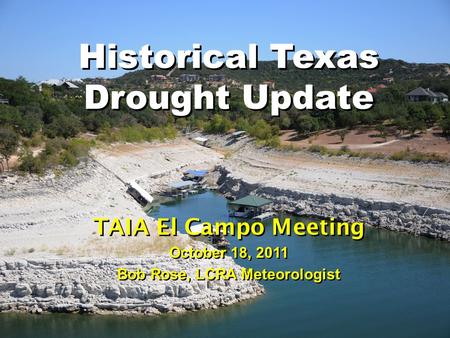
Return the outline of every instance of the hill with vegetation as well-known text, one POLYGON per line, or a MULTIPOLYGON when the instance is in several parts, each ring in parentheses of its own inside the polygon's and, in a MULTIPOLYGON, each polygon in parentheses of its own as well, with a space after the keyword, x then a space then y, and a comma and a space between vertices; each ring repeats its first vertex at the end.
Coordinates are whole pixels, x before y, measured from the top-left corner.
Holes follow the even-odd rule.
MULTIPOLYGON (((307 84, 314 84, 318 90, 337 90, 340 86, 347 85, 354 89, 365 89, 375 84, 383 83, 387 78, 393 78, 394 82, 411 89, 420 85, 428 88, 430 84, 436 90, 450 94, 450 64, 438 64, 408 63, 401 60, 388 59, 380 60, 379 67, 373 70, 361 69, 354 70, 330 69, 309 69, 305 70, 297 69, 289 60, 287 70, 278 69, 276 61, 259 61, 257 70, 232 70, 225 68, 218 70, 203 69, 194 71, 190 65, 184 70, 176 69, 170 73, 171 78, 176 78, 185 73, 198 75, 205 80, 209 75, 222 74, 227 78, 246 84, 257 84, 267 81, 274 81, 277 89, 292 91, 299 90, 307 84)), ((146 82, 153 75, 168 75, 168 70, 154 69, 152 70, 140 70, 127 73, 120 77, 113 79, 114 84, 121 87, 136 86, 144 86, 146 82)))
POLYGON ((279 130, 284 129, 296 129, 301 136, 329 129, 351 129, 358 125, 374 126, 382 132, 387 125, 395 125, 400 132, 409 131, 412 135, 433 125, 440 125, 443 135, 450 135, 450 104, 410 103, 404 98, 407 92, 419 86, 450 95, 450 64, 418 64, 395 60, 381 60, 378 68, 374 70, 298 70, 291 63, 286 70, 278 70, 275 61, 261 61, 257 70, 182 70, 176 69, 169 73, 159 69, 134 71, 113 79, 85 79, 86 83, 103 82, 111 89, 172 90, 187 88, 192 84, 179 80, 181 74, 196 74, 200 76, 199 81, 209 88, 229 83, 231 92, 230 111, 210 110, 196 111, 187 118, 176 118, 168 111, 154 111, 149 108, 138 111, 131 110, 124 103, 119 110, 106 109, 97 111, 85 110, 84 89, 73 89, 44 85, 39 86, 22 78, 14 80, 0 79, 0 97, 9 104, 0 104, 0 170, 7 168, 11 157, 19 154, 20 169, 31 172, 41 172, 47 168, 68 165, 75 165, 80 157, 84 157, 93 141, 79 138, 80 134, 93 134, 93 138, 106 142, 124 141, 135 142, 145 140, 172 138, 176 135, 176 130, 202 130, 208 133, 224 133, 232 129, 245 130, 263 144, 271 146, 279 145, 279 130), (349 85, 351 90, 366 90, 370 87, 375 88, 375 107, 368 111, 345 110, 315 111, 299 111, 291 109, 282 113, 280 117, 271 118, 268 109, 256 112, 248 109, 243 104, 241 86, 247 83, 257 84, 272 81, 275 88, 292 92, 303 89, 305 84, 312 83, 319 90, 336 90, 343 85, 349 85), (208 76, 215 74, 225 75, 224 81, 209 81, 208 76), (157 74, 165 76, 163 81, 153 78, 157 74))

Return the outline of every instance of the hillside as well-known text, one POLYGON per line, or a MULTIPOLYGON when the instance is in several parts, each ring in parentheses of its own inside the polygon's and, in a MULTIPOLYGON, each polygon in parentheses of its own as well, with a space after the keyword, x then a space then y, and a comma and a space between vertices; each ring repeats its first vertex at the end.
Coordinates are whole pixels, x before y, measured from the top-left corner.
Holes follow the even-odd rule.
MULTIPOLYGON (((416 64, 391 59, 382 61, 376 70, 300 70, 290 64, 287 70, 279 70, 275 61, 261 61, 257 70, 188 70, 175 69, 170 72, 159 70, 142 70, 131 72, 115 79, 85 79, 84 83, 102 83, 110 89, 131 90, 168 90, 189 89, 192 83, 202 83, 207 87, 216 87, 226 84, 230 86, 230 111, 223 111, 216 107, 212 110, 196 110, 187 118, 174 118, 169 110, 156 111, 147 106, 142 110, 134 110, 122 103, 118 111, 110 108, 94 111, 85 109, 84 85, 80 84, 74 89, 63 86, 37 85, 22 78, 15 80, 0 79, 0 99, 7 104, 0 104, 0 172, 9 168, 9 162, 18 163, 21 170, 41 173, 50 167, 77 165, 79 157, 85 156, 91 143, 85 140, 65 141, 87 132, 105 142, 131 142, 161 140, 175 137, 177 130, 199 130, 211 134, 223 134, 233 129, 245 130, 263 145, 277 147, 287 140, 280 139, 280 130, 295 130, 298 139, 303 139, 333 130, 344 139, 346 133, 362 126, 377 131, 381 139, 410 135, 411 139, 431 128, 436 128, 432 141, 411 147, 407 141, 405 147, 427 152, 438 148, 439 152, 446 151, 448 142, 445 138, 450 135, 450 103, 432 104, 428 102, 408 102, 404 94, 419 86, 450 95, 450 64, 416 64), (373 109, 364 111, 352 110, 305 111, 292 108, 282 112, 280 118, 271 118, 269 108, 254 112, 244 105, 240 88, 246 83, 258 84, 268 82, 273 88, 291 91, 302 90, 307 83, 314 84, 316 90, 336 90, 341 86, 348 84, 351 90, 372 90, 376 101, 373 109), (431 142, 433 149, 427 146, 431 142)), ((308 139, 308 144, 316 144, 315 140, 308 139)), ((289 140, 289 146, 297 145, 289 140)))
MULTIPOLYGON (((233 80, 243 83, 261 83, 265 81, 274 81, 277 89, 297 90, 306 84, 312 83, 319 89, 335 89, 346 84, 355 88, 364 88, 381 83, 400 83, 410 88, 420 85, 428 87, 432 86, 436 90, 450 94, 450 64, 436 64, 408 63, 401 60, 387 59, 380 61, 379 67, 374 70, 359 69, 355 70, 328 69, 320 70, 314 69, 302 70, 295 68, 291 61, 287 70, 279 70, 275 61, 260 61, 257 70, 230 70, 226 68, 217 71, 208 69, 196 70, 189 69, 183 70, 176 69, 171 73, 170 78, 176 78, 185 73, 198 74, 203 80, 213 74, 224 74, 227 80, 233 80)), ((113 84, 119 86, 137 86, 145 84, 145 80, 149 80, 152 75, 167 75, 167 70, 154 69, 156 70, 140 70, 128 73, 113 80, 113 84)))

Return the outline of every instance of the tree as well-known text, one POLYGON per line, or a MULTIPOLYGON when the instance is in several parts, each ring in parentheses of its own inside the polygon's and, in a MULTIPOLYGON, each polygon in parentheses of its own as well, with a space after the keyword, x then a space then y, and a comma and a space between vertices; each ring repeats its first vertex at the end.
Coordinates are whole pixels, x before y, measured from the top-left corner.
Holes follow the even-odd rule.
POLYGON ((408 130, 410 133, 411 138, 416 132, 417 131, 421 131, 425 129, 426 128, 425 121, 417 118, 410 118, 408 121, 408 130))
POLYGON ((349 132, 349 130, 347 129, 340 129, 337 133, 339 136, 341 140, 341 143, 343 143, 346 136, 349 132))
POLYGON ((23 106, 19 107, 20 113, 21 111, 22 116, 21 120, 17 127, 17 129, 22 136, 28 137, 32 137, 33 134, 41 130, 42 126, 42 121, 43 113, 39 106, 27 105, 29 106, 23 106))
POLYGON ((286 129, 290 128, 292 122, 288 115, 286 114, 282 114, 281 118, 279 122, 280 128, 282 129, 286 129))
POLYGON ((379 137, 383 138, 386 143, 387 139, 387 134, 385 125, 381 124, 378 124, 375 129, 378 131, 379 135, 379 137))
POLYGON ((359 113, 356 111, 346 111, 344 110, 339 112, 339 120, 340 126, 344 127, 345 128, 351 128, 357 125, 359 121, 359 113))
POLYGON ((81 131, 82 125, 78 118, 72 114, 62 114, 55 117, 51 123, 44 128, 44 132, 48 137, 53 138, 59 136, 66 138, 73 137, 77 135, 81 131))
POLYGON ((431 127, 438 121, 443 117, 443 113, 442 109, 439 105, 435 104, 427 104, 422 108, 424 108, 425 116, 425 121, 427 125, 427 127, 431 127))
POLYGON ((410 104, 408 107, 408 116, 407 120, 408 126, 408 131, 410 132, 411 136, 414 136, 415 132, 419 130, 424 130, 426 127, 426 114, 423 106, 418 104, 410 104))
POLYGON ((404 131, 408 130, 408 122, 406 117, 404 116, 400 116, 395 119, 394 123, 397 127, 400 133, 400 135, 403 134, 404 131))
POLYGON ((300 115, 296 120, 295 127, 296 131, 300 134, 307 134, 318 131, 320 128, 320 124, 318 119, 309 115, 300 115))
POLYGON ((8 129, 0 129, 0 154, 4 159, 6 163, 7 169, 9 169, 9 160, 12 155, 16 152, 19 144, 19 135, 13 131, 8 129))
POLYGON ((439 122, 439 124, 442 129, 444 135, 446 136, 450 136, 450 114, 449 114, 439 122))
POLYGON ((375 119, 375 115, 373 111, 369 110, 367 111, 363 111, 360 113, 361 121, 364 124, 371 125, 374 123, 375 119))

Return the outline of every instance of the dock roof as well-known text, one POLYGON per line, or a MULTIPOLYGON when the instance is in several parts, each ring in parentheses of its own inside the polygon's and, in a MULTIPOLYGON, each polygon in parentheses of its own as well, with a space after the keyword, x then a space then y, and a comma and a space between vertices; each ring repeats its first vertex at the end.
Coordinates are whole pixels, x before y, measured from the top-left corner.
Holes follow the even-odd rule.
POLYGON ((185 174, 190 175, 197 177, 204 177, 208 172, 208 170, 196 170, 190 169, 185 172, 185 174))
POLYGON ((192 186, 196 184, 195 182, 188 180, 187 181, 183 181, 175 182, 170 183, 169 185, 171 188, 180 189, 187 188, 192 186))
POLYGON ((249 195, 243 198, 230 202, 230 204, 235 205, 240 205, 252 207, 261 207, 269 204, 273 202, 272 201, 255 195, 249 195))

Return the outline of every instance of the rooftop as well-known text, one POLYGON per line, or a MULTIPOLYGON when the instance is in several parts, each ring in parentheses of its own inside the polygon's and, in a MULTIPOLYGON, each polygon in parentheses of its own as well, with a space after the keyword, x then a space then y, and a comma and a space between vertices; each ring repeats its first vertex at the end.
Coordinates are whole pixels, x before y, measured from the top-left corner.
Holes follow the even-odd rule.
POLYGON ((188 180, 186 181, 173 182, 169 184, 170 187, 176 189, 181 189, 190 187, 196 184, 195 182, 188 180))
POLYGON ((206 170, 194 170, 190 169, 185 172, 186 175, 191 175, 197 177, 203 177, 209 172, 206 170))
POLYGON ((425 89, 421 87, 419 87, 411 91, 406 94, 408 96, 422 96, 437 97, 437 95, 432 91, 428 88, 429 89, 425 89))
POLYGON ((240 205, 252 207, 261 207, 269 204, 273 202, 272 201, 255 195, 249 195, 243 198, 230 202, 231 205, 240 205))

